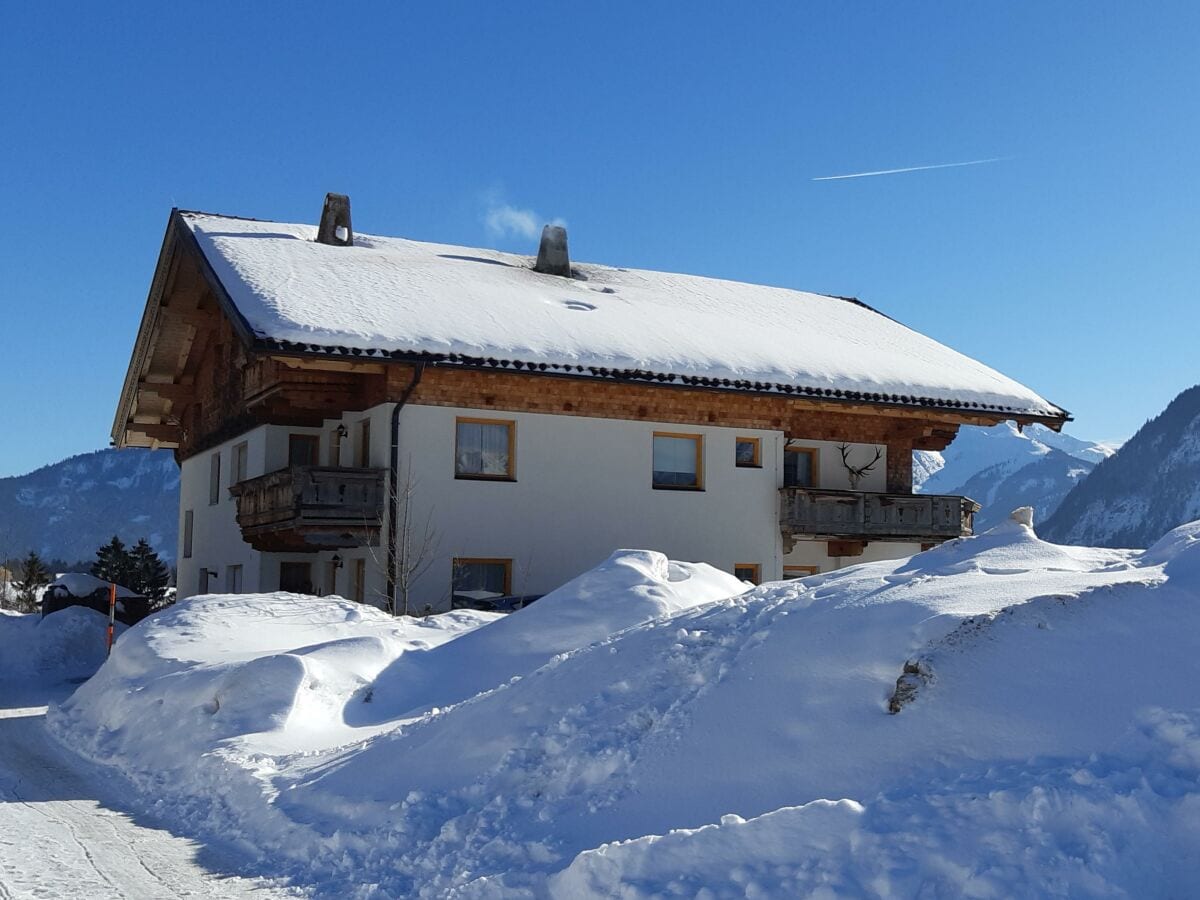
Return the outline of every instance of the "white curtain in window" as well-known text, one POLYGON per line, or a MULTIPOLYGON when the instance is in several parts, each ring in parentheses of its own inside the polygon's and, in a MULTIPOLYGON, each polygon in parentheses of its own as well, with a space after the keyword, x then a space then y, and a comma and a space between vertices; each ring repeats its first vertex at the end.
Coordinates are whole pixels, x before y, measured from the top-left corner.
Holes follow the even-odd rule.
POLYGON ((509 426, 505 424, 459 422, 457 432, 457 446, 456 471, 462 474, 505 476, 509 474, 509 426))
POLYGON ((653 442, 653 458, 654 484, 693 486, 698 483, 697 460, 697 439, 684 437, 655 436, 653 442))

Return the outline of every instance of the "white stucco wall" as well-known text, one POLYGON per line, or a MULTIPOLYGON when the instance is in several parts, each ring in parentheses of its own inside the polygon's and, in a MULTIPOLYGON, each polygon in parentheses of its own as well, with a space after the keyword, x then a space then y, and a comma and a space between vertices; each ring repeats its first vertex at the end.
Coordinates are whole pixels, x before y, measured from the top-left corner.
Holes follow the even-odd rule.
MULTIPOLYGON (((785 565, 813 565, 824 571, 859 562, 910 555, 919 545, 871 543, 861 558, 828 558, 825 542, 798 542, 785 559, 778 525, 779 489, 783 480, 784 436, 775 431, 409 405, 400 413, 400 469, 414 478, 413 521, 422 527, 428 519, 439 536, 433 562, 412 590, 413 611, 448 608, 453 557, 512 559, 512 592, 544 594, 624 547, 656 549, 680 560, 703 561, 731 572, 736 564, 759 564, 763 580, 779 579, 785 565), (460 415, 516 422, 516 481, 508 482, 456 479, 454 468, 456 420, 460 415), (652 438, 655 431, 704 436, 704 491, 658 490, 651 486, 652 438), (761 468, 739 468, 734 464, 737 437, 760 438, 761 468)), ((380 547, 343 550, 334 585, 327 584, 332 551, 307 554, 263 554, 243 542, 235 518, 236 503, 228 494, 233 445, 245 440, 249 448, 247 478, 287 466, 289 434, 319 435, 321 464, 357 465, 361 420, 371 420, 369 466, 388 468, 392 403, 325 422, 320 428, 262 426, 184 462, 181 477, 180 597, 196 594, 200 567, 216 572, 209 590, 225 591, 228 565, 243 565, 243 591, 277 591, 281 560, 312 562, 314 591, 351 596, 355 560, 365 560, 365 599, 382 605, 386 590, 385 551, 380 547), (218 504, 208 505, 211 453, 222 454, 222 487, 218 504), (183 510, 194 514, 193 557, 182 558, 183 510), (331 457, 332 433, 339 423, 347 427, 338 461, 331 457)), ((792 441, 818 450, 818 487, 850 488, 836 442, 792 441)), ((884 491, 886 482, 886 457, 858 485, 860 490, 884 491)), ((852 464, 862 465, 873 457, 874 445, 851 445, 852 464)))
MULTIPOLYGON (((675 559, 706 562, 731 572, 736 564, 759 563, 764 581, 782 577, 784 561, 778 521, 779 489, 783 479, 784 435, 775 431, 447 408, 408 405, 402 412, 400 430, 401 463, 417 475, 414 503, 418 522, 430 514, 440 537, 437 559, 413 592, 419 607, 445 608, 448 603, 453 557, 500 558, 513 560, 512 591, 517 594, 546 592, 606 558, 615 549, 626 547, 656 549, 675 559), (516 482, 456 479, 454 471, 455 423, 458 415, 516 421, 516 482), (655 490, 651 484, 652 437, 655 432, 701 434, 704 438, 704 491, 655 490), (735 467, 735 440, 742 436, 760 438, 762 468, 735 467)), ((848 477, 835 442, 792 442, 819 449, 818 477, 821 488, 849 488, 848 477)), ((827 570, 836 567, 823 542, 811 542, 792 552, 827 570)), ((861 490, 883 491, 886 483, 886 458, 860 481, 861 490)), ((862 465, 874 455, 872 445, 851 445, 852 462, 862 465)), ((898 557, 913 551, 908 545, 872 545, 868 549, 898 557)))
POLYGON ((269 427, 255 429, 184 461, 181 468, 180 494, 179 541, 177 560, 177 586, 180 599, 198 593, 199 570, 203 568, 216 573, 209 581, 209 592, 225 592, 228 565, 243 565, 242 587, 244 591, 262 590, 261 556, 242 539, 236 520, 236 503, 228 491, 232 475, 232 448, 245 440, 248 449, 247 476, 252 477, 266 473, 269 427), (210 505, 210 465, 213 454, 221 454, 221 481, 218 503, 210 505), (185 515, 189 509, 193 515, 192 557, 185 558, 185 515))
MULTIPOLYGON (((374 467, 386 468, 389 448, 391 403, 365 412, 348 413, 343 419, 329 420, 319 428, 274 425, 260 426, 184 461, 181 471, 178 565, 178 597, 183 598, 197 594, 201 567, 217 574, 209 581, 209 592, 225 592, 229 565, 243 565, 242 592, 279 590, 279 562, 290 561, 312 563, 314 591, 329 593, 327 562, 334 553, 260 553, 243 540, 236 522, 236 501, 228 493, 232 471, 232 447, 244 441, 248 443, 247 478, 253 478, 288 466, 289 439, 292 434, 316 435, 320 439, 318 462, 322 465, 338 464, 332 458, 333 433, 339 423, 345 425, 348 434, 341 442, 339 458, 342 465, 356 465, 362 420, 371 419, 369 464, 374 467), (219 503, 209 505, 210 459, 216 452, 221 455, 221 486, 219 503), (194 513, 193 558, 184 559, 184 514, 189 509, 194 513)), ((348 597, 352 592, 350 580, 355 558, 366 559, 366 599, 380 601, 384 592, 383 555, 379 549, 359 548, 340 552, 345 564, 338 572, 336 591, 348 597)))

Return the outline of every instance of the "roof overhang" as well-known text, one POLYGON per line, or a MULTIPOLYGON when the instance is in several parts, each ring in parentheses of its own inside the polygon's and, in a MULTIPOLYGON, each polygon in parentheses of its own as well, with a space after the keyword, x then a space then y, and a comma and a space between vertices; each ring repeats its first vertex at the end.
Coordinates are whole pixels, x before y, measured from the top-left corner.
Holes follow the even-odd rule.
POLYGON ((250 346, 254 341, 250 327, 234 305, 177 209, 171 211, 110 434, 115 447, 177 448, 181 439, 178 409, 193 393, 184 373, 189 353, 197 334, 214 323, 217 310, 200 309, 196 304, 203 285, 242 341, 250 346))
POLYGON ((285 357, 332 358, 352 363, 419 364, 567 378, 611 381, 687 389, 789 397, 801 404, 904 416, 926 415, 957 424, 987 425, 1009 420, 1021 425, 1039 423, 1058 432, 1072 416, 1064 410, 1058 415, 936 397, 896 395, 630 369, 386 349, 368 349, 272 339, 253 330, 218 277, 181 210, 172 209, 114 419, 111 438, 117 447, 178 447, 182 439, 178 410, 192 394, 185 373, 189 350, 204 317, 222 313, 244 345, 257 353, 285 357), (211 307, 202 311, 189 305, 205 286, 211 307))

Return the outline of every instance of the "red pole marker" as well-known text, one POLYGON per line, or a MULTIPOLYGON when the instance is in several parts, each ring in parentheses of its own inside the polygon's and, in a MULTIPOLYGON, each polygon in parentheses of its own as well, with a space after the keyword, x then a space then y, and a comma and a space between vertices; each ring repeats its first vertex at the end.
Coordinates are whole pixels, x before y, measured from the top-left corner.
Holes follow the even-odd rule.
POLYGON ((110 583, 109 596, 109 619, 107 629, 107 648, 106 655, 111 655, 111 651, 114 640, 114 628, 116 597, 116 587, 115 583, 110 583))

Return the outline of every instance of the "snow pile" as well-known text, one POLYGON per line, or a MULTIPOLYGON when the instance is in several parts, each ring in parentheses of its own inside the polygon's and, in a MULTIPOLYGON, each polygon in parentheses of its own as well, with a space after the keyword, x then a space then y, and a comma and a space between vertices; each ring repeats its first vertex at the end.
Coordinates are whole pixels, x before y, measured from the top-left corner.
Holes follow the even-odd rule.
MULTIPOLYGON (((81 607, 68 607, 44 618, 39 614, 16 615, 0 610, 0 681, 34 679, 47 684, 90 677, 106 659, 107 618, 94 610, 81 607)), ((124 631, 124 625, 117 624, 116 629, 118 636, 124 631)))
POLYGON ((785 807, 748 820, 729 814, 716 824, 611 844, 579 854, 567 869, 549 880, 552 897, 611 897, 698 896, 713 897, 1006 897, 1016 895, 1079 896, 1188 896, 1200 879, 1200 814, 1196 780, 1200 779, 1200 717, 1150 709, 1137 719, 1128 755, 1103 754, 1061 764, 975 766, 951 777, 875 797, 865 806, 852 800, 816 800, 799 807, 785 807))
POLYGON ((283 341, 370 350, 455 354, 546 365, 647 371, 663 374, 737 380, 811 389, 824 395, 848 391, 897 402, 955 403, 1058 418, 1064 412, 1021 384, 855 301, 798 291, 693 276, 580 264, 573 279, 532 272, 530 258, 502 252, 356 234, 352 248, 316 243, 314 226, 245 220, 190 212, 181 214, 227 292, 255 334, 283 341))
POLYGON ((302 649, 254 648, 270 617, 254 611, 271 598, 248 598, 207 619, 180 620, 194 662, 184 666, 161 653, 185 638, 122 640, 119 653, 55 720, 62 739, 124 769, 182 808, 188 829, 245 836, 276 869, 321 882, 333 893, 510 896, 794 895, 945 896, 1180 894, 1200 879, 1200 741, 1200 524, 1181 529, 1145 553, 1055 546, 1038 539, 1029 525, 1014 519, 978 537, 952 542, 908 560, 875 563, 721 598, 725 586, 702 567, 671 566, 652 554, 627 553, 526 610, 416 652, 414 624, 401 622, 391 651, 332 653, 327 646, 379 637, 384 621, 317 623, 326 643, 302 649), (182 736, 157 736, 169 721, 182 736), (139 741, 119 739, 132 726, 139 741))
POLYGON ((375 720, 410 716, 428 709, 456 703, 539 668, 556 655, 608 638, 624 629, 704 603, 745 593, 747 586, 733 576, 708 565, 670 561, 661 553, 620 549, 600 565, 564 585, 523 610, 421 656, 403 656, 376 680, 373 707, 359 711, 375 720))
POLYGON ((72 744, 96 760, 125 760, 132 773, 154 778, 175 768, 191 769, 199 754, 215 750, 236 769, 261 753, 296 753, 364 736, 343 723, 342 708, 402 653, 425 650, 495 618, 495 614, 461 611, 427 619, 393 618, 375 608, 337 598, 276 593, 263 595, 205 595, 174 605, 129 631, 115 646, 111 661, 50 718, 60 731, 70 731, 72 744), (146 734, 158 735, 148 748, 146 734))

